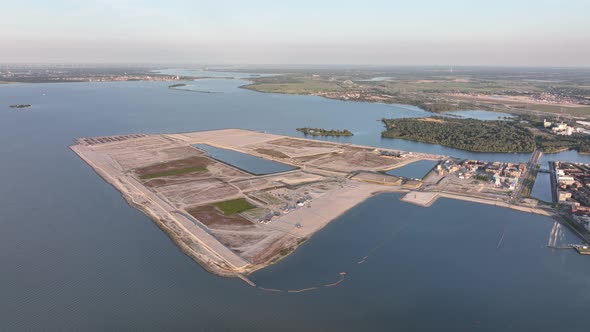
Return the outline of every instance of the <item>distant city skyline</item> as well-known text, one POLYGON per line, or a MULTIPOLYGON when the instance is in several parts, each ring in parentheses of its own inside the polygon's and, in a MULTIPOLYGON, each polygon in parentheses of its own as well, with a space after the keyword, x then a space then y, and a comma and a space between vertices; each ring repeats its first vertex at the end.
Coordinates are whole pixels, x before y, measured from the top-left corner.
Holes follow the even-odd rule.
POLYGON ((0 18, 0 63, 169 63, 256 64, 413 65, 476 66, 590 66, 590 22, 587 18, 590 2, 582 0, 558 1, 549 0, 531 1, 468 1, 464 0, 440 1, 429 0, 413 1, 261 1, 200 1, 178 0, 163 1, 107 0, 57 0, 50 2, 34 0, 5 3, 0 18))

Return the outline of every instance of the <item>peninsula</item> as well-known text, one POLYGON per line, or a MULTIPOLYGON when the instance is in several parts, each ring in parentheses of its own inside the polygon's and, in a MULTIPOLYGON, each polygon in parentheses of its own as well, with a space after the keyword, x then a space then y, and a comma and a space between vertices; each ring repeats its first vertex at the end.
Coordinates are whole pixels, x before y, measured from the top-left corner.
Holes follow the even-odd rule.
POLYGON ((210 272, 223 276, 247 278, 248 274, 275 262, 290 253, 316 232, 349 209, 377 193, 386 192, 407 193, 402 200, 428 207, 440 196, 502 206, 552 216, 552 207, 520 196, 540 155, 536 154, 530 164, 512 164, 461 162, 444 156, 424 154, 282 136, 239 129, 225 129, 212 131, 150 135, 140 134, 77 139, 71 149, 109 183, 119 190, 128 203, 146 214, 188 255, 210 272), (409 179, 385 174, 391 170, 421 160, 437 161, 439 165, 422 180, 409 179), (478 174, 466 181, 463 168, 473 166, 491 174, 487 179, 478 174), (266 167, 266 171, 249 169, 252 158, 266 167), (237 154, 239 158, 223 159, 227 154, 237 154), (249 163, 235 162, 241 158, 249 158, 249 163))

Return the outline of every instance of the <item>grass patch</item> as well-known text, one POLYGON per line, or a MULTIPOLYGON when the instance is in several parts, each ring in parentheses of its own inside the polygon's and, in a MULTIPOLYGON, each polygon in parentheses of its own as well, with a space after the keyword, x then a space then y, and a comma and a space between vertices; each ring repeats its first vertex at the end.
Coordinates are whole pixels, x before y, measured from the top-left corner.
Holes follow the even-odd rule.
POLYGON ((222 211, 226 215, 231 215, 243 212, 252 209, 256 207, 243 198, 236 199, 215 203, 213 205, 222 211))
POLYGON ((198 167, 192 167, 177 169, 163 171, 149 174, 142 175, 141 174, 140 179, 145 180, 156 178, 163 177, 179 175, 196 172, 206 172, 208 168, 200 166, 196 166, 198 167))

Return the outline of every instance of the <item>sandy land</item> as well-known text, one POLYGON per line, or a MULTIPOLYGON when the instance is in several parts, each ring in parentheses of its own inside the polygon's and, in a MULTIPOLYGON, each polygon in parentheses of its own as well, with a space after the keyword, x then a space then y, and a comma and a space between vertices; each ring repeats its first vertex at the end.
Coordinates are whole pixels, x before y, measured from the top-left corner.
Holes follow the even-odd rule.
POLYGON ((173 134, 165 136, 177 139, 189 144, 195 144, 204 143, 227 148, 233 148, 267 142, 284 137, 282 136, 252 131, 237 129, 222 129, 224 130, 219 130, 173 134))
POLYGON ((291 234, 299 238, 305 238, 310 236, 347 211, 372 196, 378 192, 395 192, 402 191, 400 187, 385 186, 361 182, 351 181, 346 181, 340 190, 330 191, 325 195, 313 200, 309 205, 288 214, 271 223, 269 227, 291 234), (302 227, 297 227, 298 223, 302 227))

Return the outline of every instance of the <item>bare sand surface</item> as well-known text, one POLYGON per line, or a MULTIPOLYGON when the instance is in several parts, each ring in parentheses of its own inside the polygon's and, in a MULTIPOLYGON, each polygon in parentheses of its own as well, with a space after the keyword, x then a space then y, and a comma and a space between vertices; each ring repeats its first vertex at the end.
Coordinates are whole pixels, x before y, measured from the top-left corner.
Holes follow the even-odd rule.
POLYGON ((283 136, 239 129, 224 129, 222 130, 218 130, 175 134, 165 135, 174 139, 177 139, 189 144, 196 144, 203 143, 220 146, 228 148, 245 146, 249 145, 258 144, 282 138, 283 136))
POLYGON ((364 201, 378 192, 394 192, 401 191, 401 188, 353 181, 348 181, 343 184, 342 189, 331 191, 324 195, 314 200, 307 206, 301 208, 282 217, 268 225, 268 227, 290 234, 299 238, 305 238, 310 236, 341 215, 353 207, 364 201), (301 227, 297 227, 298 223, 301 227))

